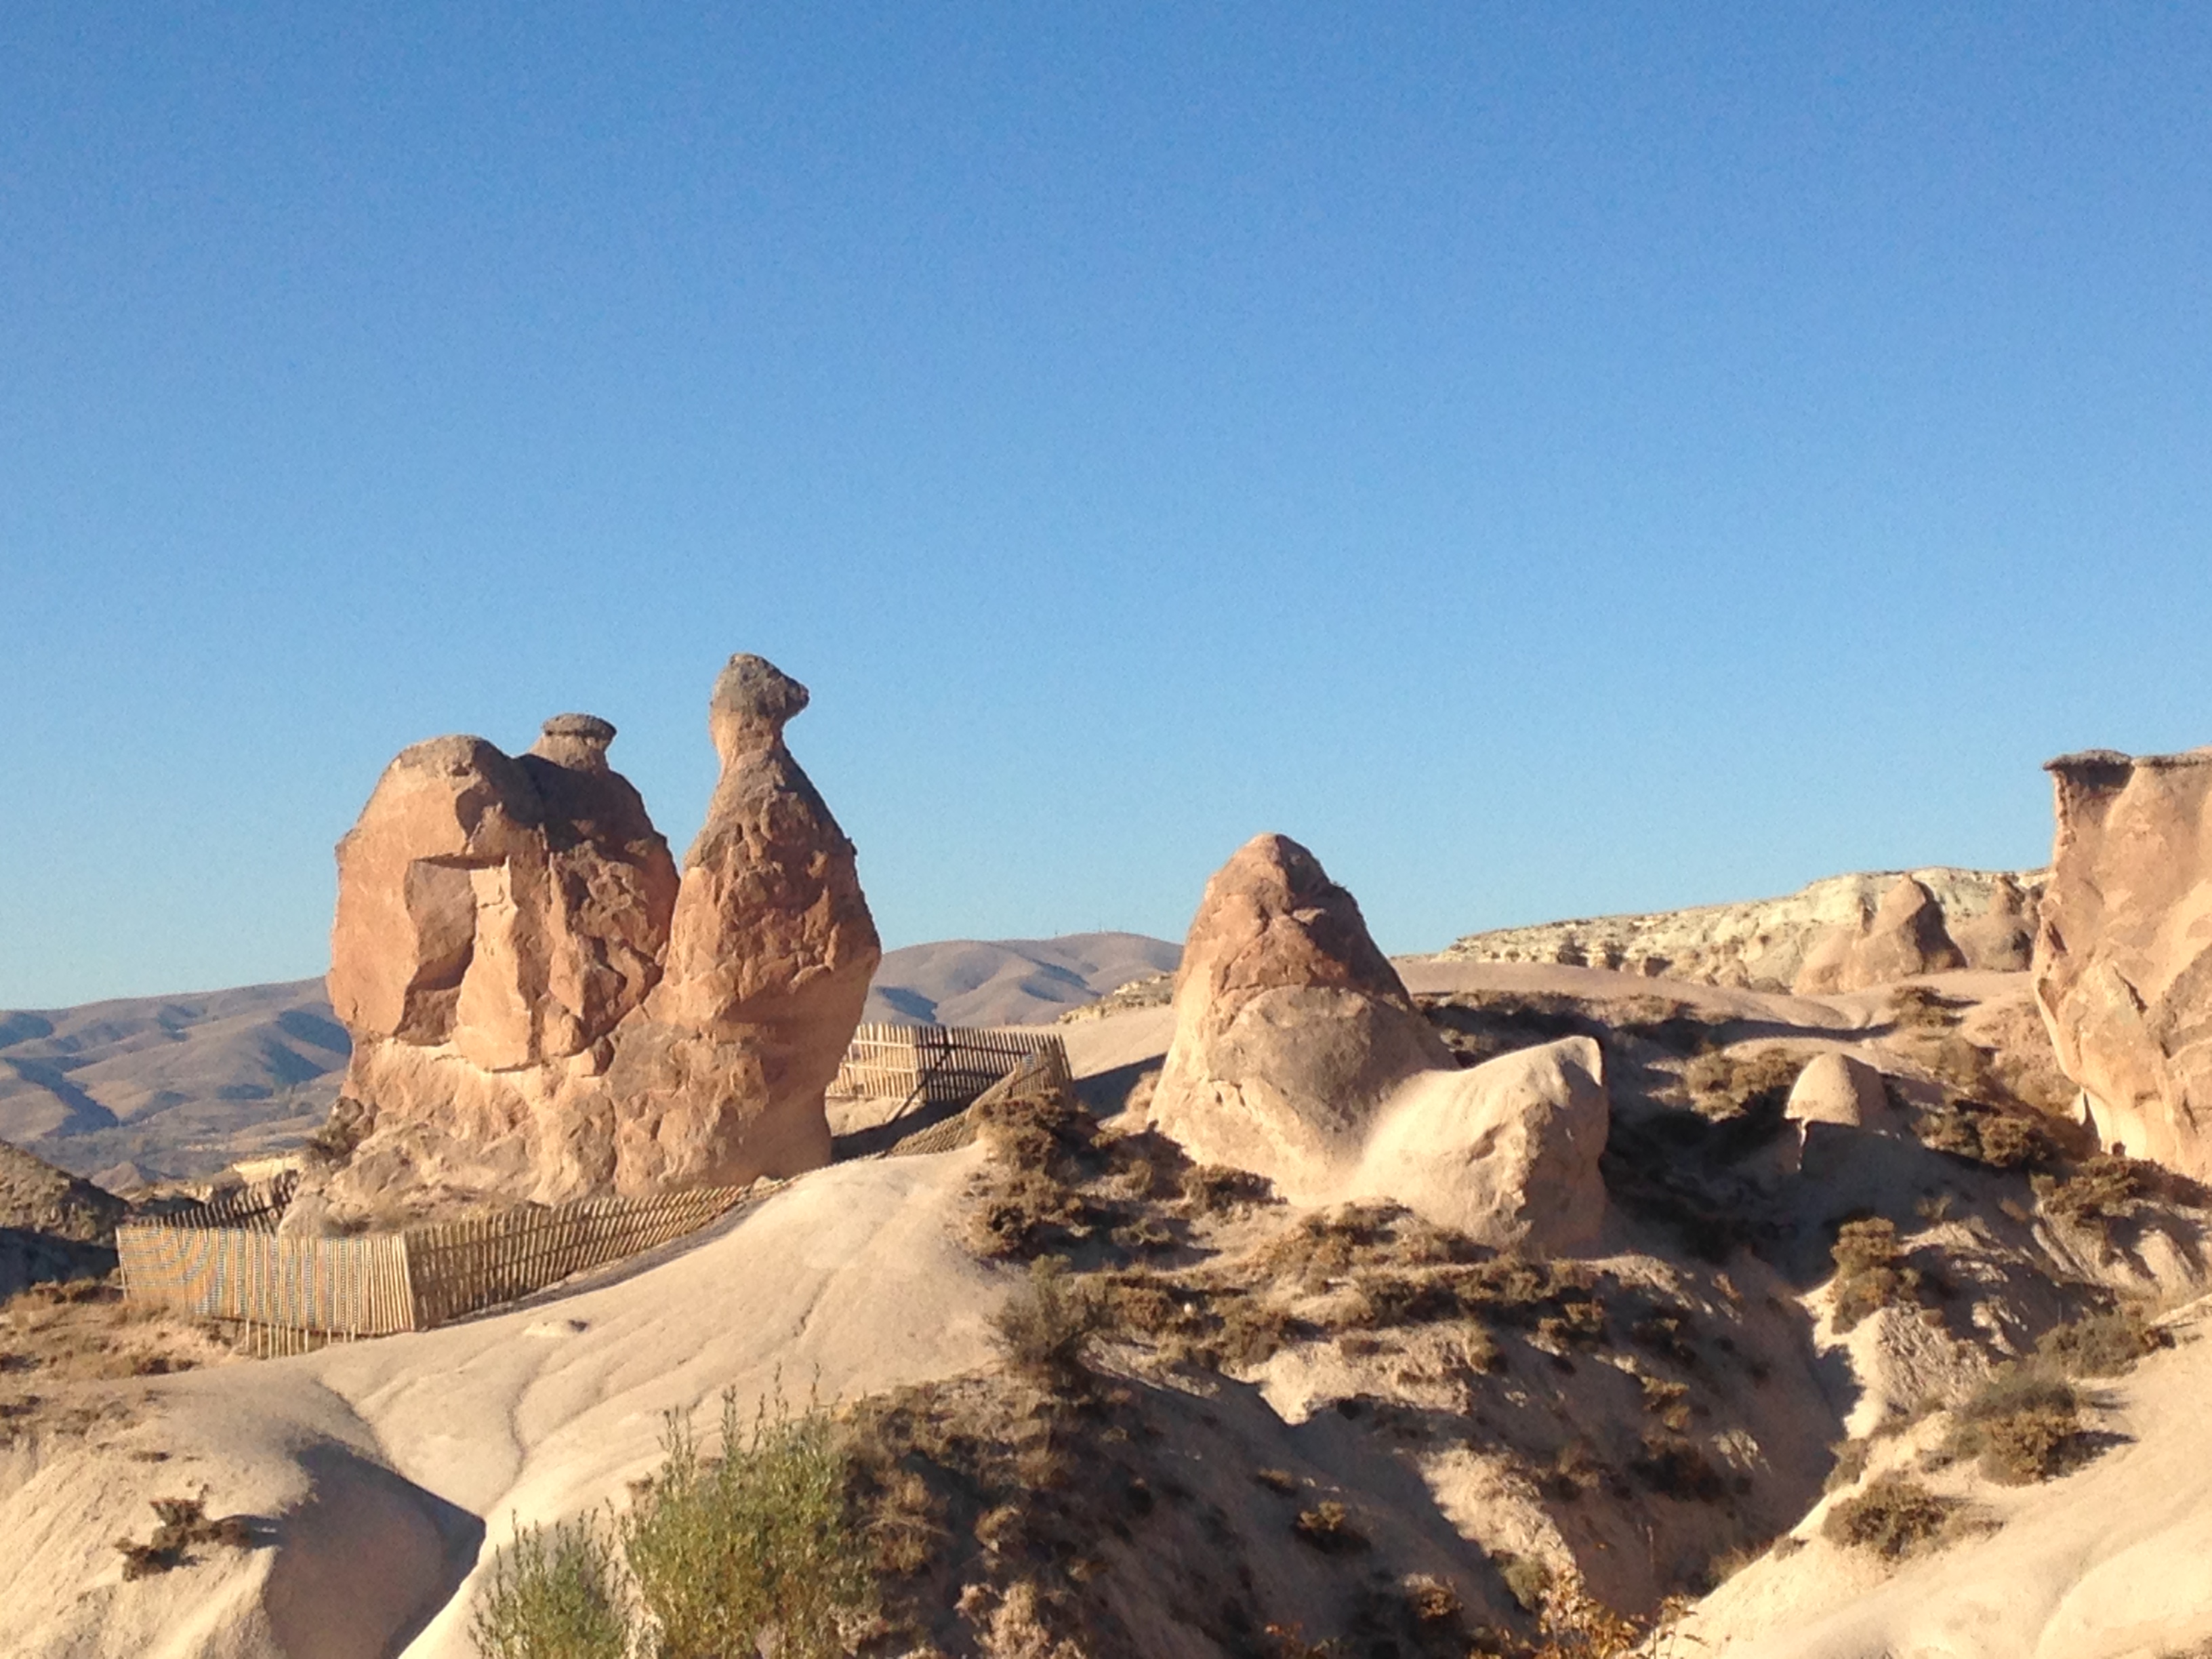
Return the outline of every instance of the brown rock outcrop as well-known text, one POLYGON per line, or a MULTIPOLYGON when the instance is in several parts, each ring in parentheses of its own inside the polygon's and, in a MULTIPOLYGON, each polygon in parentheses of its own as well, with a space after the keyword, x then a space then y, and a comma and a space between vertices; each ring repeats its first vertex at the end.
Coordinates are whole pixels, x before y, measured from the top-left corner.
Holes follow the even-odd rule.
POLYGON ((2035 994, 2063 1071, 2084 1090, 2100 1139, 2199 1178, 2212 1177, 2212 747, 2178 755, 2133 758, 2107 750, 2070 755, 2052 761, 2057 821, 2052 878, 2044 897, 2034 957, 2035 994))
POLYGON ((658 981, 678 882, 673 862, 635 789, 605 763, 613 727, 586 715, 555 718, 531 753, 513 759, 479 738, 450 736, 413 745, 392 761, 338 851, 338 899, 328 982, 334 1009, 358 1045, 388 1039, 424 1048, 450 1042, 463 1058, 487 1071, 509 1070, 580 1053, 611 1031, 658 981))
POLYGON ((1246 844, 1210 879, 1188 934, 1176 981, 1175 1035, 1152 1102, 1152 1121, 1202 1162, 1231 1164, 1266 1175, 1291 1199, 1320 1202, 1341 1185, 1359 1158, 1379 1105, 1396 1087, 1423 1069, 1451 1067, 1449 1051, 1413 1006, 1396 971, 1373 943, 1352 896, 1330 880, 1312 853, 1285 836, 1262 834, 1246 844))
POLYGON ((827 1163, 831 1146, 823 1100, 857 1025, 882 948, 857 878, 854 848, 783 741, 783 726, 807 706, 808 690, 759 657, 738 654, 720 673, 710 704, 710 732, 724 768, 702 828, 688 854, 672 921, 664 979, 647 1006, 649 1020, 617 1048, 608 1086, 631 1105, 617 1128, 623 1166, 638 1181, 680 1184, 792 1172, 827 1163))
POLYGON ((1966 958, 1948 933, 1942 908, 1929 888, 1911 875, 1901 876, 1856 929, 1837 928, 1814 941, 1791 988, 1796 994, 1850 992, 1917 975, 1957 970, 1967 966, 1966 958))
POLYGON ((528 754, 511 758, 480 738, 447 737, 409 748, 391 764, 338 852, 339 887, 329 989, 355 1045, 339 1116, 351 1146, 325 1188, 334 1215, 481 1200, 555 1201, 796 1173, 829 1158, 822 1094, 853 1031, 879 950, 847 842, 781 738, 782 724, 805 705, 806 691, 757 657, 736 656, 718 681, 709 717, 724 775, 681 878, 637 792, 606 763, 614 727, 587 714, 556 717, 528 754))

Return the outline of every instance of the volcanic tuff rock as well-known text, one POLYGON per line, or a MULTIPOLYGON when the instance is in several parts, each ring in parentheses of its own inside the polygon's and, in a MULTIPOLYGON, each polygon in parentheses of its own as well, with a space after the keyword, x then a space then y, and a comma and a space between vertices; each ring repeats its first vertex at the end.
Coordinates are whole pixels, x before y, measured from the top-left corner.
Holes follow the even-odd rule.
POLYGON ((2083 1090, 2102 1139, 2200 1178, 2212 1177, 2212 747, 2178 755, 2133 757, 2103 750, 2065 756, 2048 763, 2055 782, 2057 824, 2051 883, 2045 896, 2034 957, 2035 992, 2063 1068, 2083 1090))
POLYGON ((1379 1119, 1350 1184, 1349 1196, 1393 1199, 1429 1218, 1495 1248, 1552 1255, 1594 1243, 1605 1219, 1606 1195, 1599 1166, 1609 1131, 1610 1108, 1599 1043, 1584 1035, 1506 1054, 1468 1071, 1424 1074, 1401 1089, 1379 1119))
POLYGON ((1839 1052, 1826 1052, 1816 1055, 1805 1065, 1791 1088, 1784 1109, 1784 1120, 1799 1124, 1827 1123, 1862 1128, 1887 1122, 1891 1116, 1881 1073, 1860 1058, 1839 1052))
MULTIPOLYGON (((1567 963, 1761 990, 1784 990, 1796 981, 1813 946, 1839 927, 1856 934, 1896 885, 1901 872, 1876 872, 1827 878, 1783 897, 1665 912, 1580 919, 1464 936, 1440 954, 1443 959, 1567 963)), ((2015 970, 2026 966, 2026 948, 2045 872, 2009 873, 1928 866, 1908 873, 1932 895, 1941 908, 1945 927, 1970 968, 2015 970)))
POLYGON ((1892 885, 1879 906, 1856 927, 1836 927, 1813 941, 1791 988, 1796 995, 1853 991, 1921 975, 1957 970, 1969 965, 1946 928, 1942 907, 1928 886, 1908 874, 1892 885))
POLYGON ((783 741, 783 726, 807 706, 808 690, 758 656, 734 655, 717 681, 710 706, 710 730, 724 768, 702 828, 687 856, 670 935, 665 975, 648 1002, 646 1018, 616 1048, 608 1086, 629 1107, 617 1120, 619 1153, 629 1185, 686 1185, 787 1174, 828 1163, 831 1140, 822 1103, 860 1017, 882 948, 857 878, 854 848, 783 741))
POLYGON ((614 727, 589 715, 557 716, 527 755, 511 758, 482 738, 452 736, 413 746, 394 760, 338 851, 339 892, 330 984, 333 1006, 356 1043, 339 1120, 354 1145, 328 1188, 337 1213, 479 1199, 555 1201, 794 1173, 829 1158, 821 1095, 852 1032, 879 951, 846 839, 782 741, 782 725, 806 705, 806 690, 757 657, 738 655, 718 679, 709 715, 724 773, 681 879, 636 791, 605 762, 614 727))
POLYGON ((1188 934, 1176 981, 1175 1036, 1151 1104, 1153 1121, 1201 1161, 1230 1164, 1264 1174, 1291 1198, 1316 1200, 1334 1192, 1357 1163, 1379 1105, 1400 1085, 1422 1070, 1452 1067, 1450 1053, 1415 1008, 1397 973, 1371 940, 1353 896, 1331 881, 1312 853, 1287 837, 1264 833, 1245 844, 1209 881, 1188 934))

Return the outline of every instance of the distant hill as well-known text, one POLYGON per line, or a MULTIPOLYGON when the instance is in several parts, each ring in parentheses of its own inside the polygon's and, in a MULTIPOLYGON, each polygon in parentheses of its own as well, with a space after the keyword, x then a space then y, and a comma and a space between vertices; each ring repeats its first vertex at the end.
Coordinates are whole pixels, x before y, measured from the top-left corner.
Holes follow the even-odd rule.
POLYGON ((326 1116, 350 1049, 346 1034, 333 1018, 319 979, 164 997, 116 1000, 64 1009, 0 1012, 0 1137, 74 1172, 129 1182, 128 1164, 146 1176, 205 1174, 254 1152, 296 1144, 326 1116))
MULTIPOLYGON (((346 1032, 335 1020, 320 978, 167 997, 115 1000, 63 1009, 0 1011, 0 1141, 12 1142, 64 1169, 121 1188, 152 1178, 207 1176, 242 1158, 297 1145, 326 1117, 350 1053, 346 1032)), ((872 988, 865 1017, 872 1020, 980 1025, 1049 1022, 1059 1013, 1176 963, 1178 946, 1140 935, 1103 932, 1044 940, 957 941, 918 945, 888 952, 872 988)))
POLYGON ((866 1020, 980 1026, 1048 1023, 1066 1009, 1094 1001, 1127 981, 1176 967, 1181 947, 1155 938, 1127 933, 1094 933, 1039 940, 950 941, 908 946, 886 953, 871 990, 864 1016, 866 1020))

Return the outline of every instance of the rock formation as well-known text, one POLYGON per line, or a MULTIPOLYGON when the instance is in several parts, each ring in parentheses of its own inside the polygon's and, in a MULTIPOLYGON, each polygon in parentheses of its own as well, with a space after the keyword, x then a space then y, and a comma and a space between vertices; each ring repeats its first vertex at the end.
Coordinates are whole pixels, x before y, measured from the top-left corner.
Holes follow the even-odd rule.
POLYGON ((1916 975, 1955 970, 1967 966, 1966 959, 1948 933, 1942 907, 1926 884, 1910 875, 1900 877, 1857 928, 1833 928, 1811 945, 1791 989, 1799 994, 1856 991, 1916 975))
POLYGON ((1881 1074, 1875 1067, 1852 1055, 1833 1051, 1818 1054, 1807 1063, 1790 1090, 1784 1109, 1785 1121, 1801 1125, 1826 1123, 1859 1128, 1887 1125, 1892 1116, 1881 1074))
POLYGON ((1948 928, 1968 966, 1978 969, 2007 972, 2026 971, 2031 967, 2038 917, 2038 900, 2009 873, 2001 873, 1993 885, 1986 909, 1948 928))
POLYGON ((758 656, 733 656, 714 686, 708 723, 724 769, 701 831, 687 856, 669 937, 665 976, 647 1006, 649 1018, 617 1048, 608 1086, 630 1106, 617 1125, 622 1164, 634 1182, 684 1185, 815 1167, 828 1161, 831 1140, 822 1103, 860 1018, 882 948, 857 878, 854 849, 783 741, 783 726, 807 705, 808 690, 758 656))
POLYGON ((2178 755, 2133 758, 2107 750, 2071 755, 2052 761, 2057 820, 2052 879, 2044 898, 2034 957, 2035 993, 2063 1069, 2084 1090, 2094 1125, 2104 1141, 2200 1178, 2212 1177, 2212 747, 2178 755))
POLYGON ((721 673, 709 711, 723 776, 681 878, 637 792, 606 763, 614 727, 587 714, 556 717, 528 754, 512 758, 477 737, 441 738, 405 750, 387 769, 354 830, 342 841, 330 992, 356 1046, 335 1126, 345 1165, 326 1182, 334 1215, 477 1200, 550 1201, 746 1180, 818 1165, 830 1153, 821 1097, 854 1026, 879 947, 854 872, 854 851, 781 739, 782 724, 805 706, 806 690, 757 657, 738 655, 721 673))
POLYGON ((1353 897, 1332 882, 1310 851, 1280 835, 1261 835, 1244 845, 1209 881, 1189 933, 1176 979, 1175 1035, 1151 1104, 1153 1121, 1202 1162, 1229 1164, 1264 1174, 1292 1200, 1319 1202, 1337 1191, 1358 1162, 1379 1106, 1404 1081, 1425 1069, 1451 1067, 1450 1054, 1413 1006, 1397 973, 1371 940, 1353 897))
POLYGON ((1352 1196, 1395 1199, 1433 1221, 1495 1248, 1552 1255, 1594 1243, 1605 1218, 1606 1192, 1598 1165, 1609 1134, 1610 1109, 1599 1044, 1589 1036, 1575 1036, 1502 1055, 1466 1072, 1428 1073, 1401 1088, 1378 1121, 1348 1188, 1352 1196))
MULTIPOLYGON (((1442 953, 1451 959, 1565 963, 1760 990, 1787 990, 1800 978, 1809 952, 1826 939, 1854 938, 1899 879, 1900 872, 1876 872, 1827 878, 1784 897, 1656 913, 1567 921, 1469 935, 1442 953)), ((2023 969, 2043 875, 1929 867, 1906 872, 1936 899, 1946 929, 1972 969, 2023 969)))

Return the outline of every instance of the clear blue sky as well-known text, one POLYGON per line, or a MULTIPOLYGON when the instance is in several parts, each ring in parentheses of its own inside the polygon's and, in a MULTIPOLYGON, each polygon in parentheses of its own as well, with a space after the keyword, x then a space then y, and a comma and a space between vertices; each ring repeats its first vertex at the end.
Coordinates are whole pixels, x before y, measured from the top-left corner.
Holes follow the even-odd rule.
POLYGON ((2045 757, 2072 747, 2185 748, 2212 738, 2212 9, 2195 5, 1202 6, 167 6, 18 2, 0 9, 0 1006, 37 1006, 313 974, 325 965, 335 842, 396 750, 449 730, 523 748, 547 714, 587 709, 623 728, 614 752, 680 852, 714 779, 703 701, 727 653, 760 651, 814 689, 793 744, 851 833, 886 942, 1126 927, 1179 937, 1206 873, 1259 829, 1297 836, 1358 895, 1387 949, 1433 948, 1476 927, 1759 895, 1849 867, 2040 862, 2050 842, 2045 757))

